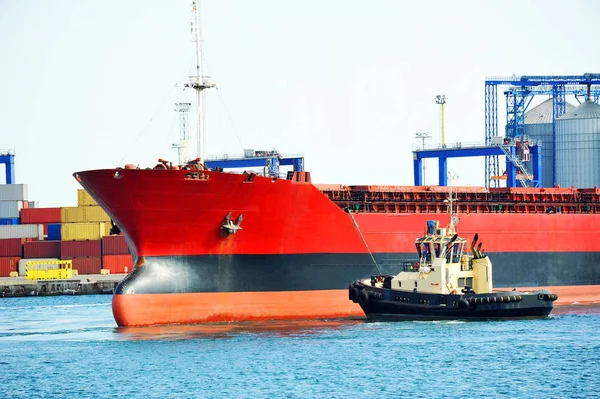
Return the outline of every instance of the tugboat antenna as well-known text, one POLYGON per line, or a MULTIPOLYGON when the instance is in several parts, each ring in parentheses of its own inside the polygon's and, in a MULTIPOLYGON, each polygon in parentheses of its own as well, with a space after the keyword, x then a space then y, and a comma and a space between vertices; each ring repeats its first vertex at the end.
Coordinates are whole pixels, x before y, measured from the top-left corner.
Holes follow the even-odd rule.
POLYGON ((449 188, 449 199, 443 201, 448 203, 448 213, 450 217, 449 231, 450 235, 455 233, 455 225, 458 224, 458 218, 455 222, 453 215, 452 217, 453 211, 453 196, 452 187, 453 181, 457 179, 458 177, 456 174, 452 175, 448 172, 449 188))

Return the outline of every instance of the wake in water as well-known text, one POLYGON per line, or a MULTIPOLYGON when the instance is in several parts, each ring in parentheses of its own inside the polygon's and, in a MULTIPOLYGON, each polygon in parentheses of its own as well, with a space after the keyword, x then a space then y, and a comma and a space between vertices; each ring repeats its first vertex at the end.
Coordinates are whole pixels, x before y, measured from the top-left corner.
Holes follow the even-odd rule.
POLYGON ((4 307, 0 306, 0 312, 6 310, 15 310, 34 309, 38 309, 43 310, 41 309, 62 308, 77 308, 82 307, 80 308, 93 307, 109 307, 112 305, 109 303, 91 303, 89 304, 77 304, 55 305, 42 305, 22 306, 18 306, 4 307))

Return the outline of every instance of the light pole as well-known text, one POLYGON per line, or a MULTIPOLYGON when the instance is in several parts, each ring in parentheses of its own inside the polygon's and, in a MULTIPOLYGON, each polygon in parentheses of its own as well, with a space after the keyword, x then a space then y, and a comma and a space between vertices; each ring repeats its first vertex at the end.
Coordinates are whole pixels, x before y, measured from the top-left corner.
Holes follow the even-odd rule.
MULTIPOLYGON (((421 140, 422 142, 422 150, 424 150, 425 146, 425 140, 431 138, 431 136, 426 132, 419 132, 415 134, 415 138, 421 140)), ((425 174, 426 168, 425 163, 425 159, 422 160, 423 176, 423 185, 425 185, 425 174)))
POLYGON ((445 107, 446 99, 445 95, 437 95, 435 99, 436 103, 437 104, 441 105, 441 142, 443 148, 446 144, 445 139, 445 107))

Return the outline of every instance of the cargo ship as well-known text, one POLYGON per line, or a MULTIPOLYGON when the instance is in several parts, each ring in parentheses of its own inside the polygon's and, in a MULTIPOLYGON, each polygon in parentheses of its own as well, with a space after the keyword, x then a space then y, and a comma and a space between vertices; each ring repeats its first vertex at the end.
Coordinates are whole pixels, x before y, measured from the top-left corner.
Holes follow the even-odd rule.
MULTIPOLYGON (((360 308, 348 300, 348 285, 358 277, 376 274, 374 259, 385 274, 398 274, 398 263, 415 261, 413 239, 432 215, 446 212, 447 187, 321 186, 311 184, 309 172, 294 172, 289 179, 207 170, 200 164, 190 164, 183 167, 140 169, 134 167, 77 172, 74 176, 109 215, 125 236, 135 260, 134 268, 116 289, 113 299, 113 313, 119 326, 274 319, 328 318, 361 315, 360 308), (344 209, 352 208, 358 229, 344 209)), ((539 189, 454 187, 455 202, 461 221, 461 231, 466 235, 479 234, 486 237, 485 251, 494 258, 496 287, 549 287, 560 296, 562 286, 586 286, 597 291, 600 277, 600 189, 539 189)))
MULTIPOLYGON (((432 215, 446 212, 447 187, 434 187, 314 185, 309 173, 297 167, 285 177, 251 172, 235 173, 207 167, 203 152, 203 91, 215 85, 202 73, 198 8, 194 2, 195 21, 191 30, 196 33, 196 73, 185 86, 195 89, 198 108, 198 158, 194 161, 171 163, 162 160, 154 167, 143 169, 133 165, 118 168, 75 172, 74 177, 106 212, 125 237, 134 259, 134 268, 116 288, 113 300, 113 313, 118 326, 133 326, 276 319, 333 318, 362 315, 360 307, 348 300, 348 285, 358 278, 374 274, 376 263, 384 274, 398 274, 398 264, 415 261, 413 239, 432 215)), ((479 234, 486 237, 486 252, 494 258, 496 287, 550 287, 562 298, 574 286, 587 286, 577 292, 600 292, 600 212, 600 189, 530 188, 494 188, 455 187, 457 211, 461 218, 461 231, 467 235, 479 234)))

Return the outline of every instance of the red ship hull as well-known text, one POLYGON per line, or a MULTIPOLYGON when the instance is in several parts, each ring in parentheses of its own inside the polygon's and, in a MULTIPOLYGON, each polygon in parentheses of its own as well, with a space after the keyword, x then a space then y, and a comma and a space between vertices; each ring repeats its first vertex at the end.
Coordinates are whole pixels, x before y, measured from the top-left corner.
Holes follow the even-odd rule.
MULTIPOLYGON (((360 314, 360 308, 347 299, 347 285, 356 279, 377 272, 368 252, 373 253, 383 272, 394 273, 394 264, 416 258, 413 242, 422 232, 427 220, 448 218, 446 214, 356 212, 354 216, 367 243, 368 250, 347 212, 314 185, 248 175, 207 171, 201 172, 201 178, 189 178, 189 171, 125 169, 79 172, 76 177, 123 231, 138 265, 117 289, 112 305, 115 318, 120 326, 262 319, 326 318, 360 314), (228 214, 233 223, 243 216, 237 232, 229 233, 222 227, 228 214)), ((600 214, 552 213, 500 213, 460 213, 460 231, 465 237, 478 232, 495 264, 494 280, 497 286, 560 286, 600 284, 600 214)))

